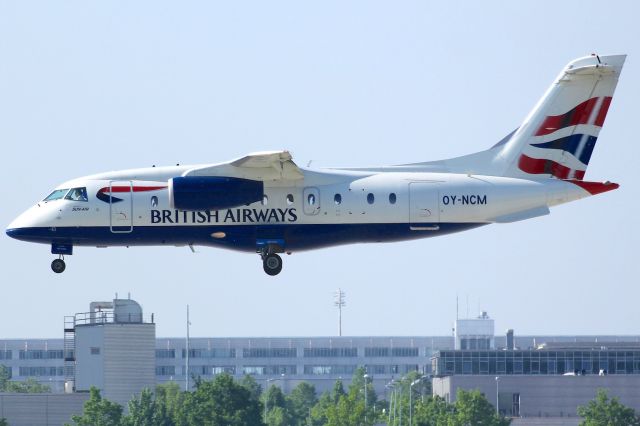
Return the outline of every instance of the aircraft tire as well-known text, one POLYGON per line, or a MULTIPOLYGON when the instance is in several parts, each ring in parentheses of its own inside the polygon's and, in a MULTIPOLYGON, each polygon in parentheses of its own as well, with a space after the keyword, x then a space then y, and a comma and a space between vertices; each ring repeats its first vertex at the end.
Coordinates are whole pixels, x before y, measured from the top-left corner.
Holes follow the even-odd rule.
POLYGON ((63 272, 66 268, 66 265, 63 259, 54 259, 51 264, 51 268, 54 272, 58 274, 63 272))
POLYGON ((263 261, 263 268, 266 273, 271 276, 275 276, 281 272, 283 265, 283 263, 281 258, 278 254, 273 253, 266 255, 263 261))

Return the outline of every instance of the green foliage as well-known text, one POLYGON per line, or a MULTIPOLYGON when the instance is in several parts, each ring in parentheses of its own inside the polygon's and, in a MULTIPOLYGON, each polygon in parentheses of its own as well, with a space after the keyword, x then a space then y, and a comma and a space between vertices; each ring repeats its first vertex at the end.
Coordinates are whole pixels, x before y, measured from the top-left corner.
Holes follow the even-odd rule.
POLYGON ((504 418, 497 415, 494 407, 479 390, 467 391, 461 389, 458 391, 456 401, 454 405, 455 415, 455 425, 476 425, 499 426, 506 426, 510 424, 510 420, 504 418))
POLYGON ((229 374, 220 374, 212 381, 198 381, 195 392, 188 392, 184 402, 185 425, 220 426, 262 425, 259 400, 255 399, 247 388, 235 382, 229 374))
POLYGON ((305 382, 301 382, 298 386, 296 386, 286 398, 286 404, 289 412, 291 425, 296 426, 306 426, 310 417, 312 408, 318 403, 315 387, 305 382))
POLYGON ((0 365, 0 392, 17 393, 50 393, 51 391, 50 386, 41 384, 32 378, 29 378, 24 381, 11 381, 11 375, 8 368, 3 365, 0 365))
POLYGON ((11 378, 11 375, 8 368, 3 365, 0 365, 0 392, 5 392, 5 391, 7 384, 11 378))
POLYGON ((9 425, 6 419, 4 418, 0 418, 0 426, 9 426, 9 425))
POLYGON ((248 389, 253 399, 260 399, 262 392, 262 388, 257 382, 253 376, 245 374, 240 382, 241 385, 248 389))
POLYGON ((634 410, 621 404, 616 397, 609 398, 606 390, 600 389, 597 394, 595 400, 590 401, 586 406, 580 406, 577 411, 578 415, 585 419, 580 425, 587 426, 635 426, 640 425, 640 420, 636 415, 634 410))
POLYGON ((101 397, 100 392, 96 387, 90 387, 90 398, 85 402, 82 416, 76 415, 72 416, 72 420, 76 426, 122 426, 122 407, 118 404, 105 399, 101 397))

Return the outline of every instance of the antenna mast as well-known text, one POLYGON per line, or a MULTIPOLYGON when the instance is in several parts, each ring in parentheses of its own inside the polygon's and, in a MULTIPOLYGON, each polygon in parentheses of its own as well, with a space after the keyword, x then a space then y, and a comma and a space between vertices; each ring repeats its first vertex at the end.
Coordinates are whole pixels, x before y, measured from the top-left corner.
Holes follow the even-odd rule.
POLYGON ((346 305, 345 298, 345 292, 343 291, 339 288, 339 289, 335 291, 334 295, 335 301, 334 300, 334 305, 338 307, 339 313, 339 336, 342 336, 342 307, 346 305))

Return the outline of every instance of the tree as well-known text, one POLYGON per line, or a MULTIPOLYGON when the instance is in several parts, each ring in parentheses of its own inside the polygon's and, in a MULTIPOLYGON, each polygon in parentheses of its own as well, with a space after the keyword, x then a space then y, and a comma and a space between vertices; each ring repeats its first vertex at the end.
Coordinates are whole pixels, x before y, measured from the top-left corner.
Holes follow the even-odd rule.
POLYGON ((262 388, 257 382, 253 376, 245 374, 240 382, 241 385, 248 389, 252 397, 259 400, 262 393, 262 388))
POLYGON ((290 424, 289 414, 286 409, 286 404, 285 397, 280 387, 273 385, 263 393, 263 404, 265 404, 267 411, 266 423, 270 426, 282 426, 290 424))
POLYGON ((156 422, 157 409, 153 394, 149 389, 143 389, 139 397, 134 396, 129 402, 128 406, 129 408, 129 414, 123 418, 123 423, 128 426, 155 426, 159 424, 156 422))
POLYGON ((120 426, 122 417, 122 407, 118 404, 110 401, 101 397, 100 392, 97 388, 92 386, 90 389, 90 396, 84 405, 82 416, 76 415, 72 416, 72 420, 76 426, 120 426))
POLYGON ((0 426, 9 426, 9 425, 6 419, 4 418, 0 418, 0 426))
POLYGON ((0 365, 0 392, 5 392, 7 384, 11 378, 11 374, 9 370, 6 366, 2 365, 0 365))
POLYGON ((39 383, 35 379, 31 378, 27 378, 26 380, 21 382, 17 381, 7 381, 5 389, 6 392, 21 393, 50 393, 51 391, 50 386, 39 383))
POLYGON ((495 407, 491 405, 482 393, 478 390, 467 391, 460 389, 457 394, 455 405, 454 403, 455 415, 454 419, 457 425, 472 425, 495 426, 509 426, 510 420, 497 415, 495 411, 495 407))
POLYGON ((154 420, 158 426, 165 426, 182 425, 186 424, 186 418, 184 412, 185 393, 182 392, 180 386, 174 382, 168 382, 168 383, 157 385, 155 392, 155 415, 154 420))
POLYGON ((315 386, 305 382, 301 382, 298 386, 296 386, 286 398, 286 402, 290 418, 291 424, 295 426, 304 426, 308 425, 308 418, 310 417, 311 409, 315 406, 318 401, 316 394, 315 386))
POLYGON ((231 376, 227 373, 218 375, 213 381, 197 381, 195 392, 186 392, 183 412, 185 420, 185 425, 212 426, 229 426, 260 425, 262 424, 259 400, 255 399, 247 388, 235 382, 231 376))
POLYGON ((453 404, 448 404, 444 399, 438 396, 428 396, 423 403, 421 399, 417 401, 414 407, 413 418, 413 423, 417 426, 436 426, 448 424, 453 421, 455 412, 453 404))
POLYGON ((591 400, 586 406, 579 406, 577 410, 578 415, 584 418, 584 421, 579 424, 586 426, 635 426, 640 425, 640 420, 636 415, 634 410, 621 404, 616 397, 609 398, 606 390, 600 389, 597 393, 595 400, 591 400))

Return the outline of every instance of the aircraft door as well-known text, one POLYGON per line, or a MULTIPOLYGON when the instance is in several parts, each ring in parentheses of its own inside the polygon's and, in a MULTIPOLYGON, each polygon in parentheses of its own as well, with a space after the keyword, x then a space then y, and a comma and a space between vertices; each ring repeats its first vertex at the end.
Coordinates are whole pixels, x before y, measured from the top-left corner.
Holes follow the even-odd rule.
POLYGON ((437 183, 427 182, 411 182, 409 185, 410 221, 410 229, 416 231, 439 230, 440 213, 439 208, 439 192, 437 183))
POLYGON ((109 186, 110 198, 109 196, 110 216, 110 229, 112 233, 129 233, 133 231, 133 185, 132 181, 111 181, 109 186))
POLYGON ((319 189, 314 187, 308 187, 303 189, 303 210, 306 215, 317 215, 320 210, 320 196, 319 189))

